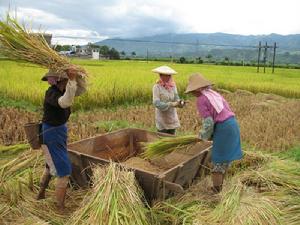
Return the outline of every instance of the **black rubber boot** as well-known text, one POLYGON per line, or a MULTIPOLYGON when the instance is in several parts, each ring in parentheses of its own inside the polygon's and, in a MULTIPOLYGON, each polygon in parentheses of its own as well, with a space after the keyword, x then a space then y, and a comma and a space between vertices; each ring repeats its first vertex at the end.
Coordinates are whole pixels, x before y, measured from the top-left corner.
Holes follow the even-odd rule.
POLYGON ((51 176, 49 171, 45 171, 47 172, 44 172, 43 176, 42 176, 40 184, 40 188, 38 194, 36 198, 37 200, 44 199, 45 199, 45 193, 46 189, 48 186, 52 176, 51 176))
POLYGON ((223 173, 215 172, 213 172, 211 176, 212 176, 213 187, 211 188, 214 193, 218 193, 221 192, 223 183, 224 175, 223 173))

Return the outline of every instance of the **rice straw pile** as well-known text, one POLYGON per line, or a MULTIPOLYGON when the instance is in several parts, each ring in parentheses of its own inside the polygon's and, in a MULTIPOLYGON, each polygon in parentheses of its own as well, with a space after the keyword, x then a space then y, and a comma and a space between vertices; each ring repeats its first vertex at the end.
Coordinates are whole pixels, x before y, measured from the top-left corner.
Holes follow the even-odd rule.
POLYGON ((182 136, 166 138, 163 138, 159 140, 146 144, 144 149, 145 149, 142 155, 145 158, 152 159, 161 157, 172 152, 176 150, 185 149, 195 144, 201 140, 196 136, 194 135, 185 135, 187 136, 182 136))
POLYGON ((146 225, 150 224, 147 218, 148 211, 145 207, 141 199, 143 195, 135 179, 134 173, 116 165, 117 164, 111 162, 107 167, 95 167, 93 171, 94 176, 93 181, 94 186, 91 192, 87 194, 80 209, 74 213, 69 223, 73 225, 80 224, 118 225, 131 225, 133 224, 146 225))

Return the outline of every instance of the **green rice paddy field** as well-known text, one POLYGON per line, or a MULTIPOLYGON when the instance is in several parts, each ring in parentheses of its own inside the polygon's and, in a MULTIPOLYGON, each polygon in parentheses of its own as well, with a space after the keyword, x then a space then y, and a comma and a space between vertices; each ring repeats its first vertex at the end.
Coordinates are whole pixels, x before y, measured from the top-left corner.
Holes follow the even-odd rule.
MULTIPOLYGON (((151 69, 164 64, 163 62, 125 61, 103 61, 81 60, 74 60, 73 62, 82 66, 89 72, 89 91, 76 102, 76 108, 81 108, 86 109, 96 107, 102 107, 141 102, 150 102, 152 87, 158 77, 157 75, 152 73, 151 69)), ((214 82, 217 87, 229 90, 244 89, 255 93, 260 92, 273 93, 287 97, 300 98, 300 70, 294 69, 283 69, 279 68, 275 70, 275 74, 271 74, 271 69, 267 68, 266 74, 261 73, 257 73, 255 67, 242 67, 188 64, 176 64, 166 63, 177 71, 178 75, 174 76, 179 91, 183 92, 188 81, 189 75, 196 72, 202 73, 208 79, 214 82)), ((47 70, 31 64, 1 60, 0 63, 0 96, 11 99, 27 101, 36 105, 40 105, 42 101, 44 93, 48 85, 40 80, 42 76, 47 70)))

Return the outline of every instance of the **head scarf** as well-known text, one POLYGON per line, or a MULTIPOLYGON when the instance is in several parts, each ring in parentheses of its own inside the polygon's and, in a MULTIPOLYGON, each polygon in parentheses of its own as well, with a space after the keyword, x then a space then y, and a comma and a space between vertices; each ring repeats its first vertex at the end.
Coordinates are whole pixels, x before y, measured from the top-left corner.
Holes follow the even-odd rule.
POLYGON ((210 86, 208 86, 208 87, 202 90, 201 93, 206 96, 213 107, 217 112, 218 113, 220 113, 223 109, 224 107, 223 100, 222 96, 218 93, 212 90, 210 86))
POLYGON ((174 87, 175 87, 175 83, 172 79, 172 77, 169 77, 171 78, 167 81, 169 82, 165 82, 160 78, 161 79, 157 80, 157 84, 158 84, 163 87, 169 91, 174 87))

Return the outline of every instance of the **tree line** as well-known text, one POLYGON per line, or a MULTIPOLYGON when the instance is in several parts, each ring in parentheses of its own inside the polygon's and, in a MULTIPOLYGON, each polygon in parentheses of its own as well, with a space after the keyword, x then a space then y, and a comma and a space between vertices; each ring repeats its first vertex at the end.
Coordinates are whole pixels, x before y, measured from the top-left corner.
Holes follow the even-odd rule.
MULTIPOLYGON (((108 46, 104 45, 102 46, 89 43, 87 46, 87 49, 89 49, 92 51, 93 51, 97 50, 104 58, 113 59, 122 59, 120 58, 127 59, 135 58, 136 54, 134 51, 129 54, 130 55, 124 51, 118 52, 115 48, 111 48, 108 46)), ((72 50, 74 46, 70 45, 56 45, 54 49, 58 52, 65 51, 72 51, 72 50)), ((83 48, 77 44, 76 49, 78 49, 83 48)))

